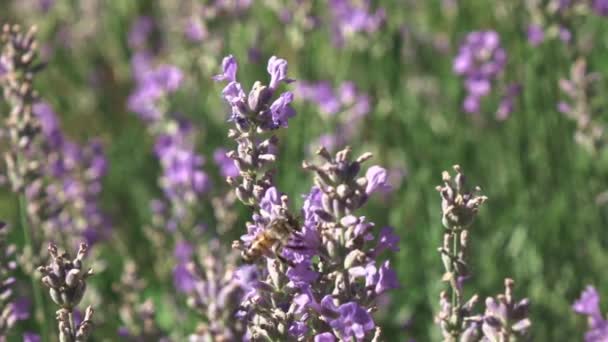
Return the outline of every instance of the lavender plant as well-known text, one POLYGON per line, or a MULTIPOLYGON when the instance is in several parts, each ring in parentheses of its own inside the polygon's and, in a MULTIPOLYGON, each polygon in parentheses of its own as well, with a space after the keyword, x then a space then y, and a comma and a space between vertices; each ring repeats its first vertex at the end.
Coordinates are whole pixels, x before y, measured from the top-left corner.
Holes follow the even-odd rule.
POLYGON ((577 126, 574 138, 576 142, 591 152, 596 152, 604 146, 606 137, 604 132, 605 128, 602 122, 599 118, 597 105, 594 104, 594 87, 599 79, 599 74, 595 73, 589 73, 587 70, 587 64, 585 60, 581 58, 576 61, 571 67, 569 79, 560 79, 559 86, 567 100, 559 102, 557 106, 558 110, 569 118, 575 121, 577 126))
POLYGON ((250 266, 236 267, 238 255, 237 253, 224 250, 219 241, 215 239, 208 242, 207 246, 199 248, 198 257, 194 260, 200 260, 200 263, 190 262, 187 269, 193 279, 193 288, 188 297, 188 305, 197 311, 202 319, 198 325, 194 334, 190 335, 190 341, 232 341, 243 340, 246 331, 245 322, 235 319, 244 295, 250 290, 251 277, 255 275, 250 266))
MULTIPOLYGON (((507 54, 501 43, 498 33, 494 31, 476 31, 468 34, 462 44, 457 55, 454 59, 453 64, 453 71, 464 78, 467 95, 463 102, 463 110, 468 113, 478 114, 482 108, 482 99, 491 94, 493 86, 496 84, 506 65, 507 59, 507 54)), ((519 85, 513 84, 507 88, 496 112, 496 118, 499 120, 505 120, 512 113, 514 99, 519 93, 519 85)))
POLYGON ((164 331, 157 324, 155 317, 156 313, 154 303, 149 299, 142 300, 141 292, 147 287, 147 282, 139 276, 137 266, 131 259, 124 263, 123 271, 119 283, 112 284, 114 291, 121 299, 119 310, 120 319, 123 324, 119 329, 118 334, 121 338, 127 341, 138 342, 148 341, 152 340, 165 342, 169 341, 164 331))
POLYGON ((481 189, 477 186, 472 193, 466 186, 465 177, 459 165, 454 165, 456 175, 452 178, 447 171, 443 172, 442 177, 444 184, 436 188, 441 193, 442 223, 445 229, 443 237, 443 244, 438 250, 440 254, 445 270, 442 280, 450 284, 449 291, 443 291, 440 296, 440 310, 437 316, 436 320, 440 327, 444 341, 462 341, 466 342, 481 341, 523 341, 529 338, 529 328, 531 323, 528 317, 529 299, 515 301, 513 297, 514 283, 512 279, 505 279, 505 293, 494 298, 490 297, 486 299, 486 309, 483 315, 475 314, 475 307, 479 299, 476 294, 465 300, 464 291, 464 283, 472 276, 469 257, 470 249, 470 227, 478 213, 480 207, 488 198, 480 194, 481 189))
POLYGON ((364 205, 372 193, 386 185, 386 171, 378 166, 371 167, 364 178, 358 175, 362 163, 371 158, 371 153, 366 153, 352 161, 350 147, 338 152, 334 159, 324 147, 317 152, 326 162, 321 165, 303 163, 304 168, 315 173, 315 185, 307 196, 302 211, 305 223, 301 226, 290 209, 288 196, 280 192, 273 183, 271 164, 275 161, 278 139, 271 132, 288 125, 288 119, 296 114, 290 106, 293 96, 289 91, 272 100, 279 84, 292 81, 287 77, 287 61, 272 56, 267 66, 271 79, 268 87, 257 81, 247 97, 236 77, 237 63, 233 56, 227 56, 223 62, 223 72, 214 79, 229 81, 222 93, 231 108, 231 120, 236 128, 229 131, 229 137, 237 141, 238 149, 227 153, 241 172, 238 178, 227 178, 239 199, 255 211, 247 227, 247 234, 233 244, 242 251, 243 258, 258 265, 258 280, 245 297, 240 315, 247 319, 248 333, 254 340, 291 337, 300 340, 314 338, 320 340, 379 338, 380 331, 370 314, 377 310, 374 304, 376 297, 399 285, 388 261, 378 264, 377 257, 386 249, 396 250, 398 239, 389 227, 376 232, 372 223, 362 216, 356 216, 354 211, 364 205))
POLYGON ((594 287, 589 285, 582 293, 580 298, 573 303, 572 308, 576 313, 587 316, 589 329, 585 334, 584 341, 587 342, 600 342, 608 339, 608 320, 605 319, 601 312, 599 304, 600 300, 599 294, 594 287))
POLYGON ((52 260, 47 266, 39 266, 38 271, 43 275, 42 283, 49 288, 49 294, 54 303, 60 307, 57 312, 58 334, 60 342, 80 342, 87 341, 92 333, 93 325, 92 319, 93 311, 91 306, 87 306, 83 321, 76 325, 74 321, 74 310, 83 298, 87 285, 87 278, 93 274, 92 269, 85 270, 83 264, 87 251, 88 246, 84 242, 79 247, 75 259, 70 260, 70 256, 66 253, 60 253, 56 245, 50 244, 48 250, 52 260))

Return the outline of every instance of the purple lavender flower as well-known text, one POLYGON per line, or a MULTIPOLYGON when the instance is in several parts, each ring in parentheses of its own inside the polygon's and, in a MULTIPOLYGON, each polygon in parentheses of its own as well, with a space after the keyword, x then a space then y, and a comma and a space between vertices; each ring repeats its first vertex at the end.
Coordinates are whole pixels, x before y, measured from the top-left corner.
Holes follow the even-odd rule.
POLYGON ((363 119, 370 111, 370 100, 368 96, 357 89, 353 82, 348 81, 341 84, 335 92, 329 82, 322 81, 315 83, 299 82, 296 93, 299 98, 315 103, 319 107, 319 111, 326 116, 330 116, 337 123, 333 133, 324 134, 320 136, 314 146, 323 146, 330 151, 334 151, 338 148, 343 147, 353 139, 359 135, 359 128, 363 119))
POLYGON ((193 287, 188 292, 188 304, 198 311, 205 319, 205 323, 200 324, 195 334, 191 336, 191 340, 211 340, 232 341, 241 340, 245 332, 244 321, 236 320, 234 316, 243 300, 253 289, 257 281, 256 274, 252 273, 249 266, 235 267, 237 254, 224 251, 217 240, 211 240, 208 250, 199 256, 198 263, 189 263, 188 269, 193 280, 193 287))
POLYGON ((163 169, 163 175, 160 180, 161 185, 167 198, 173 201, 185 201, 186 203, 194 201, 199 195, 204 193, 209 190, 210 186, 209 178, 201 168, 204 164, 204 158, 196 153, 193 144, 193 129, 190 123, 184 120, 180 120, 174 132, 158 135, 155 147, 155 153, 160 162, 163 169))
POLYGON ((281 82, 289 83, 293 81, 287 77, 287 61, 283 59, 277 58, 276 56, 272 56, 268 62, 267 70, 271 77, 269 85, 269 89, 274 91, 278 86, 281 82))
POLYGON ((23 342, 40 342, 41 340, 40 335, 30 332, 25 332, 23 336, 23 342))
POLYGON ((372 33, 378 30, 385 20, 386 14, 384 8, 379 8, 373 13, 371 9, 371 2, 368 0, 361 1, 345 0, 330 0, 329 7, 332 18, 331 19, 334 44, 339 47, 343 46, 347 37, 360 32, 367 33, 372 33))
POLYGON ((134 23, 131 28, 128 35, 128 42, 129 46, 133 49, 143 48, 147 41, 154 28, 154 23, 153 19, 149 17, 144 16, 138 18, 134 23))
POLYGON ((346 303, 336 307, 331 300, 323 301, 329 305, 324 306, 340 316, 328 322, 333 329, 341 340, 349 340, 354 337, 357 340, 361 340, 365 337, 367 332, 371 331, 375 328, 375 324, 371 316, 364 308, 360 307, 357 303, 353 302, 346 303))
POLYGON ((594 12, 598 15, 603 16, 608 16, 608 1, 606 0, 593 0, 592 8, 594 12))
POLYGON ((341 109, 341 102, 334 92, 329 82, 320 82, 316 83, 298 82, 296 92, 299 98, 316 103, 323 114, 335 114, 341 109))
POLYGON ((544 33, 543 28, 539 25, 538 25, 533 24, 528 26, 527 31, 527 35, 528 41, 532 46, 536 46, 542 43, 544 39, 544 33))
POLYGON ((227 154, 228 150, 224 148, 217 148, 214 152, 214 160, 220 171, 220 173, 224 178, 229 177, 235 177, 239 175, 239 171, 233 160, 229 158, 226 154, 227 154))
POLYGON ((599 304, 600 300, 598 292, 593 286, 589 285, 582 293, 580 299, 574 302, 572 308, 577 313, 587 316, 589 321, 589 329, 585 336, 585 342, 600 342, 608 339, 608 321, 603 316, 600 310, 599 304))
POLYGON ((159 108, 158 103, 162 98, 168 94, 175 92, 179 87, 183 78, 183 74, 177 67, 170 65, 160 65, 152 68, 149 59, 139 52, 133 58, 133 67, 134 77, 137 82, 136 87, 128 99, 128 108, 139 115, 142 119, 149 122, 153 122, 161 120, 164 114, 163 110, 159 108))
POLYGON ((223 72, 213 77, 214 81, 221 81, 236 82, 236 74, 238 69, 238 65, 236 59, 231 55, 224 57, 222 62, 222 66, 223 72))
POLYGON ((187 39, 194 43, 202 42, 208 35, 207 29, 204 25, 199 18, 192 17, 187 20, 184 30, 184 33, 187 39))
POLYGON ((33 111, 40 123, 42 129, 43 144, 39 147, 46 157, 41 172, 45 177, 46 183, 34 182, 26 185, 26 194, 32 205, 37 202, 40 207, 44 207, 47 211, 38 211, 32 218, 32 222, 43 228, 46 235, 50 237, 63 236, 66 243, 74 245, 83 237, 91 244, 106 237, 110 228, 110 223, 108 218, 99 206, 99 200, 101 189, 101 182, 107 171, 107 161, 101 144, 97 140, 90 141, 87 145, 81 146, 67 139, 63 134, 59 126, 59 120, 49 104, 41 101, 34 104, 33 111))
POLYGON ((514 109, 514 102, 521 92, 521 84, 515 83, 508 86, 505 94, 502 98, 499 104, 496 114, 496 119, 500 121, 504 121, 510 116, 514 109))
POLYGON ((480 103, 481 99, 489 94, 492 88, 492 84, 502 72, 506 64, 507 56, 505 50, 501 47, 499 34, 494 31, 476 31, 468 34, 461 46, 458 55, 454 58, 453 67, 455 73, 464 77, 465 87, 468 94, 463 104, 463 109, 468 113, 478 113, 480 109, 480 103))

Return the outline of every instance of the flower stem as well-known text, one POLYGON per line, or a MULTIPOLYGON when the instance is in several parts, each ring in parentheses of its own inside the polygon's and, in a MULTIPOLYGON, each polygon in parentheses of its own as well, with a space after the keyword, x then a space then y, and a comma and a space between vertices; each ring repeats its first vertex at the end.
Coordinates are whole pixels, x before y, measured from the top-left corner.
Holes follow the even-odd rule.
MULTIPOLYGON (((42 341, 48 341, 48 332, 46 324, 44 302, 39 285, 33 274, 30 276, 34 297, 35 318, 40 324, 42 341)), ((20 222, 23 233, 23 236, 25 245, 29 247, 33 255, 35 248, 31 238, 29 221, 27 215, 27 208, 25 194, 20 192, 19 197, 19 206, 20 222)))

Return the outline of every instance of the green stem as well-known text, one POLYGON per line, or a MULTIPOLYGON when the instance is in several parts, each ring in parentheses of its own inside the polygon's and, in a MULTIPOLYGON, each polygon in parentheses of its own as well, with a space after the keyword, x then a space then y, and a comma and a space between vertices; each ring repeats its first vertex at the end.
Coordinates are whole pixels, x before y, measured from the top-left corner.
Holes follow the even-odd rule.
MULTIPOLYGON (((35 319, 40 322, 41 332, 41 337, 42 341, 48 341, 48 333, 45 316, 44 300, 41 293, 40 287, 36 279, 32 274, 30 277, 34 295, 35 319)), ((27 215, 27 207, 25 195, 26 194, 22 193, 19 196, 19 206, 20 222, 23 233, 25 245, 29 247, 33 256, 35 251, 35 246, 33 245, 30 233, 30 227, 27 215)))
POLYGON ((76 328, 74 322, 73 313, 71 309, 68 313, 69 322, 70 326, 70 332, 71 336, 70 336, 72 340, 75 340, 76 336, 76 328))

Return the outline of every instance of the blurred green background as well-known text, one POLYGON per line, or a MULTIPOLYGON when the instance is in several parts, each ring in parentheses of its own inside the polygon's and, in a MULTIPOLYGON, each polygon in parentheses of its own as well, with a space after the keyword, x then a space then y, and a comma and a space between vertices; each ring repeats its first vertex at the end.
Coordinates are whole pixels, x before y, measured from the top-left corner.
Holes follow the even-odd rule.
MULTIPOLYGON (((404 285, 382 311, 381 323, 391 340, 405 340, 407 335, 421 341, 440 339, 432 318, 438 307, 442 268, 437 249, 441 242, 440 199, 434 187, 441 182, 441 171, 460 163, 472 184, 480 185, 489 198, 471 232, 473 277, 468 284, 468 294, 479 293, 482 298, 502 292, 504 277, 515 278, 517 296, 531 298, 534 341, 579 340, 587 324, 569 308, 586 284, 595 284, 600 293, 608 293, 607 203, 596 202, 597 196, 608 189, 608 159, 605 151, 590 152, 573 141, 576 124, 555 109, 561 96, 557 80, 567 76, 576 57, 586 56, 590 70, 608 75, 608 20, 595 16, 569 18, 575 41, 569 45, 551 39, 534 48, 526 41, 526 28, 531 19, 525 1, 458 1, 454 8, 441 1, 376 1, 387 10, 387 24, 371 37, 357 37, 342 50, 333 46, 328 28, 306 31, 284 25, 265 1, 255 2, 243 17, 219 19, 209 28, 222 44, 204 41, 198 44, 187 44, 179 37, 178 6, 170 1, 56 1, 49 12, 39 10, 34 0, 3 1, 0 21, 39 26, 41 46, 49 65, 35 82, 42 97, 54 106, 68 135, 80 142, 97 135, 107 150, 110 167, 104 182, 103 205, 112 218, 115 238, 140 265, 146 265, 155 251, 141 241, 150 218, 148 202, 160 193, 156 181, 160 169, 152 153, 153 141, 140 120, 126 109, 126 100, 134 85, 129 65, 132 52, 127 43, 129 29, 136 18, 145 14, 158 20, 159 60, 180 66, 186 75, 184 87, 171 98, 170 108, 191 118, 201 132, 197 149, 211 162, 214 148, 228 145, 225 107, 220 96, 221 86, 212 83, 210 76, 218 72, 222 55, 232 53, 240 60, 239 78, 244 85, 266 79, 266 59, 273 54, 289 60, 290 76, 298 80, 330 80, 335 86, 348 79, 372 97, 372 109, 352 146, 357 151, 373 151, 376 164, 407 169, 404 180, 387 200, 375 199, 364 211, 378 226, 393 225, 401 236, 401 250, 391 261, 404 285), (460 78, 452 72, 452 61, 466 32, 483 29, 496 29, 509 56, 503 79, 523 85, 512 116, 502 123, 494 119, 497 95, 486 102, 482 114, 475 117, 461 112, 464 92, 460 78), (249 47, 257 46, 262 57, 259 62, 247 62, 249 47), (576 46, 586 38, 592 49, 576 46)), ((298 103, 297 116, 281 139, 278 180, 281 189, 295 199, 307 192, 312 182, 300 168, 301 159, 310 157, 310 144, 318 135, 332 131, 332 123, 322 119, 313 105, 298 103)), ((110 244, 102 246, 106 269, 91 281, 102 290, 120 278, 122 256, 110 244)), ((14 195, 4 191, 1 199, 0 216, 12 223, 18 221, 14 195)), ((145 291, 162 304, 163 292, 172 291, 171 281, 151 280, 145 291)), ((168 328, 178 323, 172 307, 160 304, 157 308, 160 324, 168 328)), ((604 77, 599 84, 596 100, 600 110, 607 104, 604 77)), ((99 334, 112 340, 114 324, 110 317, 99 334)), ((36 329, 32 322, 24 322, 21 329, 36 329)), ((19 233, 14 231, 15 241, 20 242, 19 233)), ((216 185, 222 181, 214 173, 216 185)))

